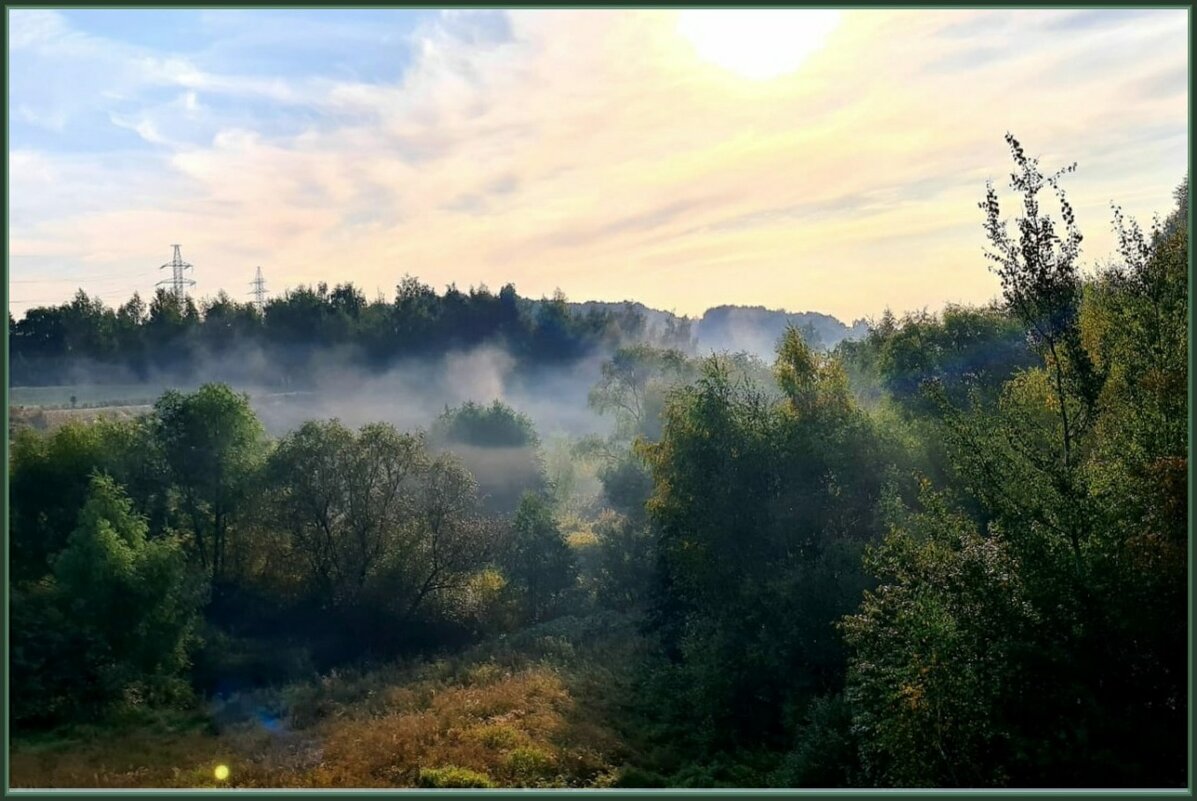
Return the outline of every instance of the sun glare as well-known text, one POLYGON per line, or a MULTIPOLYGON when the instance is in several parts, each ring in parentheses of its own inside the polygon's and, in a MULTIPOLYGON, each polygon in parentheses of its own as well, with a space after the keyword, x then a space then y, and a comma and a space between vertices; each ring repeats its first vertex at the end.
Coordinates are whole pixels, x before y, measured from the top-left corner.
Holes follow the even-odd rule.
POLYGON ((833 10, 692 10, 679 13, 678 31, 693 47, 700 58, 743 77, 758 80, 770 79, 794 72, 815 52, 821 48, 840 20, 840 12, 833 10))

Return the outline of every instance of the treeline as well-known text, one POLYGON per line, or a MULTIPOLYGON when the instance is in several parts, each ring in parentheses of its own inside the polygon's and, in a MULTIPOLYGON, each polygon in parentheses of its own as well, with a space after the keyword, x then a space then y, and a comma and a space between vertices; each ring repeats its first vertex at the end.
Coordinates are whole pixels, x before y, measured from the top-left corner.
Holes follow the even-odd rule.
POLYGON ((510 283, 494 294, 483 286, 464 292, 450 285, 443 294, 409 276, 397 286, 394 300, 369 300, 352 284, 301 286, 267 302, 263 308, 230 299, 224 292, 200 302, 159 289, 147 304, 138 294, 114 309, 80 289, 72 301, 58 306, 32 308, 18 321, 9 314, 10 380, 17 385, 53 385, 78 381, 127 383, 148 379, 190 377, 201 371, 208 379, 286 384, 303 382, 305 375, 329 363, 380 370, 400 362, 489 344, 504 348, 521 364, 556 365, 649 337, 670 345, 690 341, 687 321, 671 319, 661 331, 647 332, 643 315, 630 306, 574 311, 560 293, 547 300, 522 299, 510 283))

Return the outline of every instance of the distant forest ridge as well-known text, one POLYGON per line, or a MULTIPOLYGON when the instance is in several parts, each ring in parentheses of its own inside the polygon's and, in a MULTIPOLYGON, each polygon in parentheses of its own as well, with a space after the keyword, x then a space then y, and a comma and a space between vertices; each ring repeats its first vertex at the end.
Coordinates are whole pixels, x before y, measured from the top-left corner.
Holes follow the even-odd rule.
POLYGON ((862 339, 870 330, 867 321, 859 319, 848 325, 832 315, 813 311, 793 312, 760 306, 722 305, 707 309, 701 317, 695 319, 652 308, 636 301, 614 302, 589 301, 570 305, 584 312, 592 310, 614 310, 628 306, 643 316, 649 329, 666 330, 670 324, 676 325, 685 320, 689 322, 696 348, 701 352, 716 350, 746 351, 758 356, 771 355, 786 328, 791 325, 803 332, 808 343, 833 349, 840 341, 862 339))
POLYGON ((863 338, 870 328, 863 320, 849 326, 830 315, 813 312, 793 313, 761 307, 718 306, 693 319, 633 302, 569 302, 559 291, 551 298, 524 298, 510 283, 495 293, 482 286, 463 291, 450 284, 443 293, 409 276, 397 285, 394 300, 370 299, 354 284, 300 286, 268 300, 261 308, 231 299, 224 291, 207 298, 178 297, 160 288, 147 302, 138 295, 114 308, 80 289, 71 300, 59 305, 30 308, 19 321, 9 314, 11 384, 18 386, 121 382, 199 373, 225 380, 248 378, 271 384, 294 385, 327 363, 330 353, 338 366, 382 370, 401 363, 489 345, 505 351, 521 369, 575 363, 589 356, 609 353, 626 344, 645 343, 698 355, 718 351, 745 352, 770 361, 787 326, 795 326, 812 346, 830 348, 845 340, 863 338))

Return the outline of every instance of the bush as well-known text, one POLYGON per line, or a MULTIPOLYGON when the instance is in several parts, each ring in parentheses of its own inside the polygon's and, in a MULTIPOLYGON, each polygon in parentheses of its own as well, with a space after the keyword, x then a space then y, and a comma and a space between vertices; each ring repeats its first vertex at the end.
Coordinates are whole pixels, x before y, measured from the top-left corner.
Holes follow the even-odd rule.
POLYGON ((469 730, 469 735, 488 748, 498 750, 513 748, 525 740, 525 736, 518 730, 506 724, 488 724, 469 730))
POLYGON ((447 766, 438 768, 421 768, 418 777, 418 786, 425 788, 491 788, 496 786, 492 780, 484 774, 464 768, 453 766, 447 766))
POLYGON ((540 441, 529 417, 496 400, 489 407, 472 402, 468 402, 454 409, 446 409, 433 426, 433 438, 439 441, 483 447, 505 448, 537 446, 540 441))
POLYGON ((513 750, 505 759, 505 767, 509 770, 516 781, 522 783, 534 783, 554 775, 555 769, 554 759, 550 755, 535 747, 520 747, 513 750))

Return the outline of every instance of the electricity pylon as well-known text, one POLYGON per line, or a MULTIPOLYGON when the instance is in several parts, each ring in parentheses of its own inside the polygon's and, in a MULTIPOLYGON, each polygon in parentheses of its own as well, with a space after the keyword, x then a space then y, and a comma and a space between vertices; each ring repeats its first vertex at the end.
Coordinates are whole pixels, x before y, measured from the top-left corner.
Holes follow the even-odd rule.
POLYGON ((181 301, 186 295, 187 288, 195 285, 195 281, 185 276, 185 271, 194 269, 193 265, 182 260, 179 244, 173 244, 173 257, 171 262, 161 265, 159 269, 172 268, 172 278, 159 281, 156 286, 168 286, 173 294, 181 301))
POLYGON ((263 311, 265 305, 267 290, 266 291, 265 283, 260 266, 256 268, 255 280, 251 282, 252 291, 248 294, 254 296, 254 303, 259 311, 263 311))

